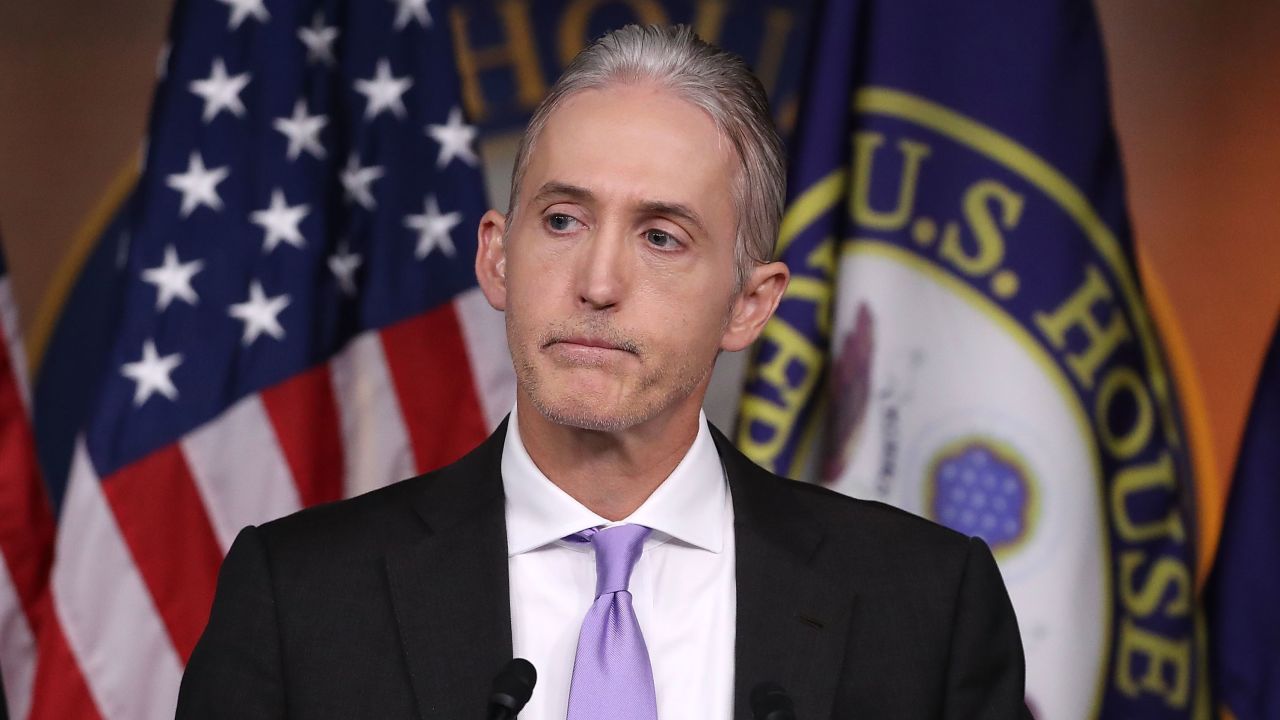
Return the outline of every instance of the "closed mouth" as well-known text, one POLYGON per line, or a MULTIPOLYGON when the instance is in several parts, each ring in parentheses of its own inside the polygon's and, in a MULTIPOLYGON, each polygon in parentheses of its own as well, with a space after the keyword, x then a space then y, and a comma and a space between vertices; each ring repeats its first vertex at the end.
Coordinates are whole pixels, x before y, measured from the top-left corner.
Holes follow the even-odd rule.
POLYGON ((544 349, 558 344, 631 353, 636 355, 636 349, 633 344, 625 341, 619 342, 596 337, 582 336, 569 336, 567 337, 554 337, 544 344, 544 349))

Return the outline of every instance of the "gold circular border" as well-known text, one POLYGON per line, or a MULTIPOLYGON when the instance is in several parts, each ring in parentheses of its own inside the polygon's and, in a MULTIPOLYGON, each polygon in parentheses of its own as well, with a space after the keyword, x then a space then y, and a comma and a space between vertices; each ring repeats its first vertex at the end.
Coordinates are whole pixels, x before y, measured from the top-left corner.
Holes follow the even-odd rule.
POLYGON ((1160 409, 1166 441, 1174 448, 1180 447, 1181 443, 1169 390, 1170 386, 1161 351, 1143 302, 1135 274, 1114 234, 1093 208, 1087 197, 1065 176, 1028 148, 986 126, 941 105, 908 93, 883 87, 870 86, 857 91, 853 101, 854 112, 884 115, 906 120, 934 131, 1000 163, 1029 181, 1054 202, 1081 228, 1114 277, 1137 333, 1146 364, 1148 383, 1160 409))

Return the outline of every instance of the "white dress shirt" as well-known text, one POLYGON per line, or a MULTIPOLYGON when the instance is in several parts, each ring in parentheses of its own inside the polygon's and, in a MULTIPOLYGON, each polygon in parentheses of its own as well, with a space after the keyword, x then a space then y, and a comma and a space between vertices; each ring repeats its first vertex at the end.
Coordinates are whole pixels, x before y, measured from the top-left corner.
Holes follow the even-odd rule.
MULTIPOLYGON (((725 474, 704 416, 700 414, 698 434, 688 452, 671 474, 635 512, 623 521, 653 528, 633 573, 629 587, 654 672, 658 713, 661 720, 728 720, 732 717, 736 594, 733 511, 725 474)), ((513 410, 505 440, 501 466, 505 493, 514 656, 529 659, 538 672, 531 700, 519 716, 521 720, 563 720, 566 715, 572 672, 581 624, 594 599, 596 577, 594 552, 590 544, 566 542, 563 537, 590 527, 613 524, 583 506, 551 482, 532 461, 524 447, 513 410)))

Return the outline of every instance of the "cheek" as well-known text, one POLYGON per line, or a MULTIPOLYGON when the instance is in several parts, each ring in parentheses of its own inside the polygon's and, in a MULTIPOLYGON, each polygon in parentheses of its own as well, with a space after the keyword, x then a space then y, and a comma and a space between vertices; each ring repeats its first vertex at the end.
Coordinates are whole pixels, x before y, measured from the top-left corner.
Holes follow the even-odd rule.
POLYGON ((537 317, 540 303, 535 293, 537 288, 530 283, 521 281, 520 276, 509 272, 507 283, 507 304, 505 312, 507 329, 509 340, 513 347, 532 333, 537 323, 537 317))
POLYGON ((548 243, 540 243, 534 238, 521 243, 520 247, 510 249, 507 255, 506 278, 508 291, 527 301, 546 301, 563 289, 569 280, 568 273, 571 265, 563 250, 548 243))
POLYGON ((714 356, 718 349, 726 325, 727 313, 730 303, 720 296, 728 293, 719 293, 707 287, 705 292, 661 293, 661 305, 647 304, 648 308, 665 307, 665 312, 646 312, 642 321, 655 338, 660 338, 668 356, 682 356, 691 359, 706 359, 714 356))

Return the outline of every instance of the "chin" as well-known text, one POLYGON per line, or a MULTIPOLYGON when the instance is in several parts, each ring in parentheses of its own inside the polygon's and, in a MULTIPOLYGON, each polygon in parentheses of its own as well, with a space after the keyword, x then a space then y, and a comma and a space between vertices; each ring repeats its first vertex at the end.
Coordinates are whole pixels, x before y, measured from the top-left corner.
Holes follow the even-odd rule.
POLYGON ((622 432, 638 424, 638 419, 609 414, 594 413, 586 408, 578 406, 569 408, 553 407, 538 407, 539 411, 550 420, 559 425, 597 432, 610 433, 622 432))
POLYGON ((633 411, 629 412, 610 406, 614 403, 607 403, 592 399, 588 394, 579 395, 571 393, 555 393, 555 397, 548 397, 546 393, 534 391, 528 393, 534 407, 547 419, 557 424, 587 430, 603 432, 619 432, 630 428, 648 419, 647 413, 633 411))
POLYGON ((680 405, 696 392, 711 371, 709 367, 700 373, 690 371, 652 376, 621 378, 609 369, 575 367, 571 368, 525 361, 516 363, 517 382, 523 395, 542 416, 559 425, 593 431, 614 433, 625 431, 645 423, 680 405))

